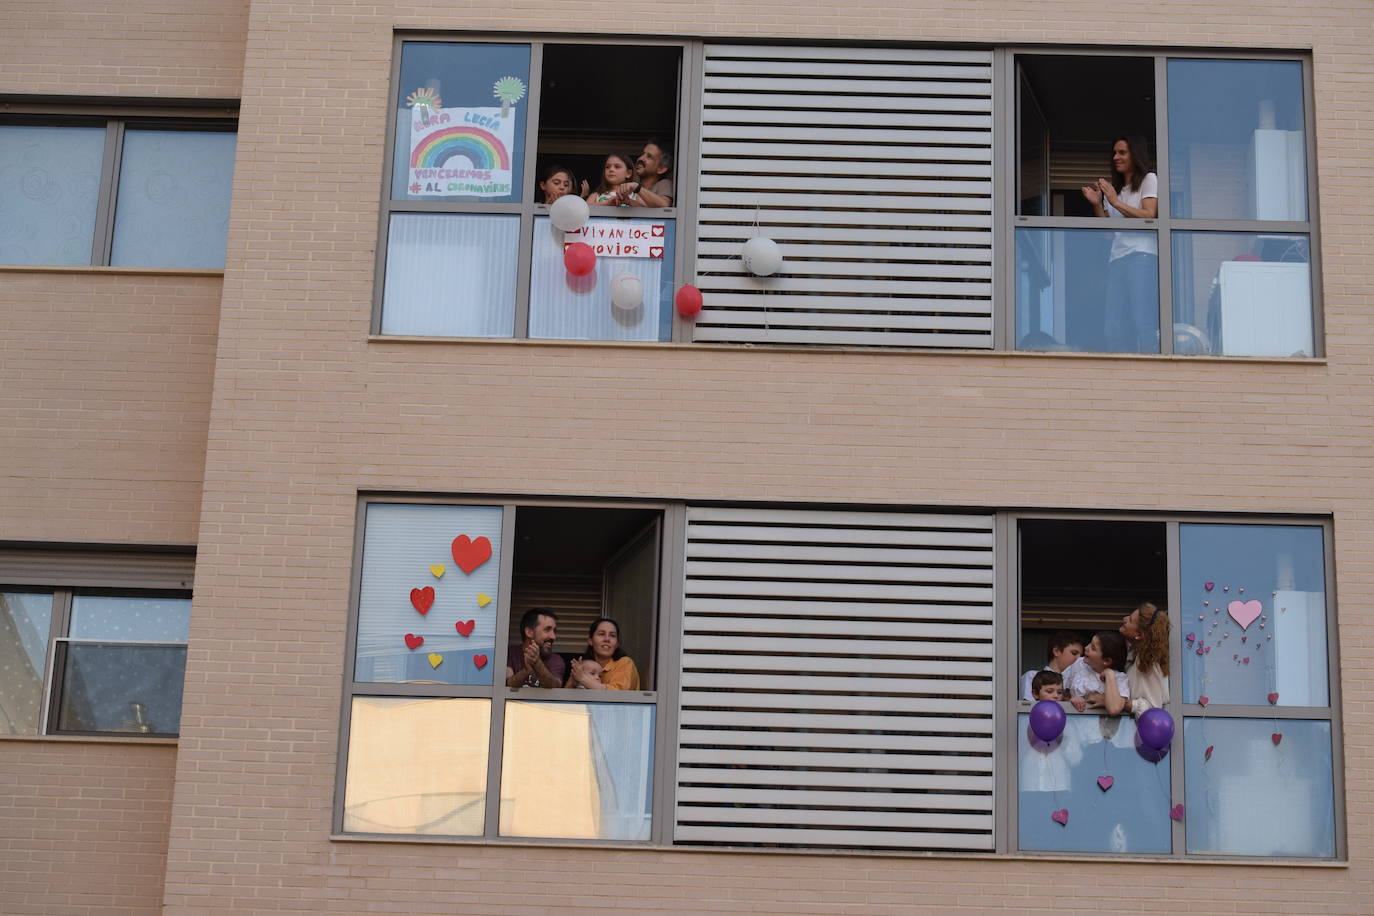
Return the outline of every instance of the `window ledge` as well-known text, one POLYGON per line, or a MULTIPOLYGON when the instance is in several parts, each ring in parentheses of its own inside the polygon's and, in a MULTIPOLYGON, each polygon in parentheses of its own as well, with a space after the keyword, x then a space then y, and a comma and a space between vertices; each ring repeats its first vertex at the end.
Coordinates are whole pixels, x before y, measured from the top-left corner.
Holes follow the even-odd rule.
POLYGON ((9 273, 64 274, 136 275, 169 276, 223 277, 224 269, 171 268, 98 266, 94 265, 70 266, 28 265, 0 265, 0 272, 9 273))
POLYGON ((114 735, 0 735, 0 742, 49 743, 103 744, 177 746, 180 739, 161 737, 141 737, 114 735))
POLYGON ((330 834, 329 841, 344 843, 384 843, 388 844, 552 848, 582 848, 600 850, 721 854, 789 855, 886 859, 914 859, 1040 862, 1050 861, 1082 864, 1086 861, 1140 865, 1237 866, 1251 868, 1258 866, 1348 870, 1347 860, 1314 860, 1256 857, 1195 857, 1063 854, 1051 853, 976 853, 826 849, 778 849, 747 846, 700 846, 584 840, 563 840, 543 838, 482 838, 405 836, 393 836, 370 834, 330 834))

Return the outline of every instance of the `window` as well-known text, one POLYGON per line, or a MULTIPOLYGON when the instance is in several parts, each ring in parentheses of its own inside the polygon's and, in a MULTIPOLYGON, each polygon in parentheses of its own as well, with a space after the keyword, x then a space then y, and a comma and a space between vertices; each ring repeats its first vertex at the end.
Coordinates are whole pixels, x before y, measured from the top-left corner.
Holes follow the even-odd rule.
POLYGON ((1034 54, 1016 56, 1015 89, 1017 135, 1010 300, 1013 304, 1013 344, 1017 349, 1287 357, 1318 354, 1312 234, 1308 64, 1295 58, 1221 59, 1168 56, 1034 54), (1122 139, 1143 172, 1153 172, 1133 195, 1128 183, 1117 198, 1139 212, 1153 199, 1158 213, 1105 220, 1096 215, 1126 213, 1092 198, 1098 180, 1114 178, 1113 146, 1122 139))
POLYGON ((682 272, 676 234, 673 151, 680 138, 682 45, 579 44, 551 42, 463 42, 415 40, 398 43, 389 167, 378 267, 378 332, 393 335, 631 340, 671 339, 674 278, 682 272), (651 139, 668 160, 657 187, 671 206, 651 206, 637 193, 634 206, 595 206, 586 227, 568 234, 553 228, 547 212, 553 171, 567 177, 578 197, 597 190, 608 154, 622 154, 633 164, 651 139), (565 247, 579 241, 592 246, 597 256, 593 272, 575 277, 564 266, 565 247), (617 281, 639 285, 643 292, 639 305, 612 304, 610 289, 617 281))
POLYGON ((192 120, 175 121, 81 116, 68 119, 34 118, 0 125, 0 264, 65 266, 90 265, 172 268, 223 268, 235 148, 233 124, 192 120))
MULTIPOLYGON (((1063 734, 1046 745, 1029 729, 1031 703, 1016 686, 1016 846, 1025 851, 1332 858, 1340 854, 1337 793, 1339 758, 1329 635, 1335 631, 1326 587, 1330 552, 1325 525, 1314 523, 1170 522, 1024 518, 1018 521, 1021 643, 1020 671, 1057 666, 1053 650, 1072 641, 1057 634, 1064 630, 1084 644, 1101 631, 1115 633, 1133 608, 1148 600, 1169 617, 1169 671, 1161 704, 1176 725, 1169 753, 1161 758, 1140 747, 1136 717, 1069 712, 1063 734)), ((1127 682, 1137 701, 1146 694, 1131 667, 1127 682)))
POLYGON ((342 832, 463 837, 544 837, 647 841, 653 836, 658 708, 657 671, 662 508, 619 506, 417 504, 370 500, 363 503, 358 593, 342 753, 347 759, 336 818, 342 832), (603 626, 604 617, 620 625, 618 671, 634 671, 638 680, 615 681, 628 689, 564 688, 561 679, 592 655, 587 634, 603 626), (549 620, 556 615, 556 640, 539 664, 560 675, 556 686, 508 686, 508 666, 521 670, 522 618, 529 614, 538 625, 549 620))

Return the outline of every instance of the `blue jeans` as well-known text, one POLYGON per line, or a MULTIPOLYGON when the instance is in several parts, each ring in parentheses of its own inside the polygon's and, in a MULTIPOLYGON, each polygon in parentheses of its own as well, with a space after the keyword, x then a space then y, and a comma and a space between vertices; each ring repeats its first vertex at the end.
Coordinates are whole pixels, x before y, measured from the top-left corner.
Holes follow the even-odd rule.
POLYGON ((1157 256, 1142 252, 1135 252, 1109 262, 1107 275, 1105 328, 1107 352, 1159 353, 1159 317, 1157 256))

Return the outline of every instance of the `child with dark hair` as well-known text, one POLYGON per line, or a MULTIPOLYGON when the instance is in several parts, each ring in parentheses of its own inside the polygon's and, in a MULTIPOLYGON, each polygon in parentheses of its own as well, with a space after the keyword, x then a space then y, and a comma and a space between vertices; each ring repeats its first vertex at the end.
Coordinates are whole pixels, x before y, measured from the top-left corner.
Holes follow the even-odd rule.
MULTIPOLYGON (((1046 664, 1040 670, 1053 672, 1061 674, 1083 654, 1083 641, 1079 635, 1066 630, 1060 630, 1053 634, 1048 643, 1046 664)), ((1021 697, 1025 700, 1032 700, 1034 690, 1032 682, 1037 672, 1034 668, 1025 672, 1021 679, 1021 697)))
POLYGON ((1055 671, 1043 670, 1035 674, 1031 686, 1032 694, 1031 699, 1035 701, 1048 700, 1058 702, 1063 699, 1063 676, 1055 671))
POLYGON ((1124 670, 1127 658, 1126 640, 1118 631, 1100 631, 1094 635, 1085 649, 1084 655, 1063 673, 1064 686, 1075 709, 1080 712, 1089 707, 1103 707, 1110 715, 1119 715, 1126 706, 1129 698, 1128 680, 1124 670))
POLYGON ((632 206, 632 198, 640 189, 642 185, 634 180, 634 158, 627 155, 618 153, 611 153, 604 159, 602 179, 599 185, 585 196, 588 203, 594 206, 632 206))

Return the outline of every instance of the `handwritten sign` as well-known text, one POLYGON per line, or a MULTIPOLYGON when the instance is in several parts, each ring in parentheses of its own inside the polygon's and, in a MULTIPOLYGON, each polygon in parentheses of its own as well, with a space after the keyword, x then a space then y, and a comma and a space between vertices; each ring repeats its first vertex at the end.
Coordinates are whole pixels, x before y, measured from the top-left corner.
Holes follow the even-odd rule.
POLYGON ((415 105, 412 115, 408 191, 415 196, 509 197, 512 191, 513 179, 512 152, 515 147, 515 118, 501 117, 501 108, 432 108, 426 105, 415 105))
POLYGON ((661 222, 614 220, 590 220, 581 229, 565 232, 565 247, 577 242, 584 242, 592 247, 598 257, 660 259, 664 258, 665 224, 661 222))

